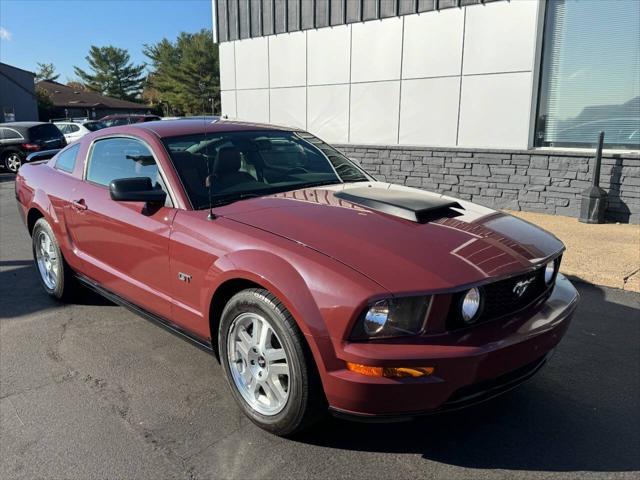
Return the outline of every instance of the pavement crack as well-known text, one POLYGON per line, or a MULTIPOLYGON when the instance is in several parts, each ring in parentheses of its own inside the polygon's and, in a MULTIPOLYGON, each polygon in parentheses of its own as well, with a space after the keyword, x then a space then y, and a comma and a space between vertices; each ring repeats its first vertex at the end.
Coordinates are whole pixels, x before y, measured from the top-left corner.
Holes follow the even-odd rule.
POLYGON ((623 283, 626 284, 631 278, 632 277, 639 273, 640 273, 640 267, 638 268, 637 268, 625 276, 623 278, 623 283))
POLYGON ((54 343, 52 347, 47 350, 47 355, 53 360, 57 363, 62 364, 69 369, 69 368, 65 363, 60 353, 60 348, 65 339, 68 329, 69 325, 73 319, 73 314, 71 309, 63 309, 69 311, 69 316, 67 320, 61 325, 61 331, 58 337, 54 343))

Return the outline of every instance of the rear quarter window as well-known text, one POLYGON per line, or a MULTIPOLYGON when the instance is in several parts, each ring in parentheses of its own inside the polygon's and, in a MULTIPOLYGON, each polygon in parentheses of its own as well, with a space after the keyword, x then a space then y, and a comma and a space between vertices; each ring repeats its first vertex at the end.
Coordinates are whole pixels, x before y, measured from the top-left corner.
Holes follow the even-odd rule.
POLYGON ((0 128, 0 140, 12 140, 21 139, 23 138, 21 134, 17 131, 9 128, 0 128))
POLYGON ((76 160, 80 145, 76 144, 61 152, 58 156, 55 164, 55 168, 69 173, 73 172, 75 166, 76 160))
POLYGON ((51 124, 45 124, 32 127, 29 130, 29 136, 31 141, 43 141, 62 138, 63 136, 61 132, 55 125, 51 124))

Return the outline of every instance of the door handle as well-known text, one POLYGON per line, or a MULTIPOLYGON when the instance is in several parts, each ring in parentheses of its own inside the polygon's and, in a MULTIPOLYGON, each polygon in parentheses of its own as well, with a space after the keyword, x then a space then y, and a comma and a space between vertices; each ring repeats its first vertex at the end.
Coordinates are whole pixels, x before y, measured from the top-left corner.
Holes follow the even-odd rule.
POLYGON ((88 209, 88 208, 83 198, 78 200, 75 200, 71 202, 73 208, 78 211, 84 211, 88 209))

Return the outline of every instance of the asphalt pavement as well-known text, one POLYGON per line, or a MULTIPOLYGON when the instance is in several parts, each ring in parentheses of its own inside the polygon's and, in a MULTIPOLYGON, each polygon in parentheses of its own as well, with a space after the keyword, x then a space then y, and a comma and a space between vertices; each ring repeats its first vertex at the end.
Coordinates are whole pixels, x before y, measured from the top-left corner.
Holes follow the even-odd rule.
POLYGON ((145 479, 186 478, 244 479, 253 478, 282 479, 333 478, 365 479, 468 478, 637 478, 640 467, 640 294, 578 283, 582 300, 569 332, 546 367, 525 385, 493 401, 462 411, 399 424, 357 424, 330 418, 293 440, 277 438, 258 429, 244 417, 234 403, 215 358, 182 339, 91 293, 74 305, 63 305, 47 298, 41 290, 31 259, 30 239, 16 212, 12 177, 0 174, 0 478, 145 479))

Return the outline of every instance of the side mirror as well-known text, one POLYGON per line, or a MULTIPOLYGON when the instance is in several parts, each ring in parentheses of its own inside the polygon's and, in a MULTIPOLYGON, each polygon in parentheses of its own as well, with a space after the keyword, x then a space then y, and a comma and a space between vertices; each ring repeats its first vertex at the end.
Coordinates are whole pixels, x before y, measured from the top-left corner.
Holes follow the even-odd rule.
POLYGON ((138 177, 136 178, 126 178, 113 180, 110 184, 109 188, 111 199, 115 201, 136 202, 144 202, 148 204, 164 204, 166 199, 166 193, 162 190, 153 187, 151 180, 147 177, 138 177))

